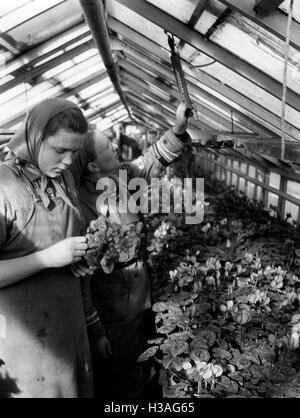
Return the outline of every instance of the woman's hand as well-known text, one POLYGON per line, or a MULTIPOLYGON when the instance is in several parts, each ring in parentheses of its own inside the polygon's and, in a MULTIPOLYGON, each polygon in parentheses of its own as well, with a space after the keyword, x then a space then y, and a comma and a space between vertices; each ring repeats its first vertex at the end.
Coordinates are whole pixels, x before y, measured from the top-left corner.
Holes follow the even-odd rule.
POLYGON ((93 266, 88 267, 79 262, 80 263, 72 264, 70 267, 71 270, 74 276, 77 278, 89 276, 91 276, 94 274, 95 270, 99 269, 99 267, 93 266))
POLYGON ((181 102, 177 108, 176 113, 176 117, 174 125, 173 130, 175 134, 180 135, 184 134, 187 129, 189 116, 187 118, 186 113, 186 112, 188 108, 185 102, 181 102))
POLYGON ((0 260, 0 289, 25 279, 39 272, 48 268, 55 268, 64 267, 73 263, 79 262, 84 255, 85 257, 88 247, 86 237, 74 237, 66 239, 55 244, 44 250, 22 257, 6 260, 0 260))
POLYGON ((99 356, 99 358, 104 359, 108 359, 108 357, 112 355, 112 350, 110 342, 107 338, 106 336, 102 336, 96 341, 94 349, 95 351, 96 356, 99 356))
POLYGON ((42 256, 45 264, 45 268, 56 268, 68 266, 68 265, 79 262, 81 258, 85 256, 88 248, 87 241, 86 237, 72 237, 59 242, 42 251, 42 256))

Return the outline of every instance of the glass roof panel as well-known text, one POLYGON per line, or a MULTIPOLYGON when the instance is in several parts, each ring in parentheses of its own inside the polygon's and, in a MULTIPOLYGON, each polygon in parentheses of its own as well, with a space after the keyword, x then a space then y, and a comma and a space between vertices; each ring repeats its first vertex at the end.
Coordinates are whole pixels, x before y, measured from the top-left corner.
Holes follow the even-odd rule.
POLYGON ((0 126, 8 123, 15 120, 19 117, 26 114, 26 110, 29 109, 44 99, 57 96, 61 88, 54 86, 51 83, 45 82, 41 84, 28 90, 27 95, 27 101, 25 92, 17 97, 1 105, 0 106, 0 126))
POLYGON ((118 112, 123 109, 125 109, 123 104, 119 104, 121 105, 117 107, 112 110, 107 111, 105 115, 107 116, 111 116, 117 112, 118 112))
POLYGON ((196 6, 197 6, 198 0, 190 0, 172 1, 150 0, 146 1, 150 3, 171 15, 176 18, 186 23, 189 21, 194 11, 196 6))
POLYGON ((76 47, 81 45, 92 39, 92 38, 91 34, 87 34, 85 37, 77 41, 66 47, 65 46, 65 51, 67 51, 71 50, 76 47))
MULTIPOLYGON (((284 42, 273 36, 266 31, 262 31, 259 26, 252 23, 235 13, 234 13, 225 24, 219 26, 210 37, 211 40, 226 49, 258 68, 278 81, 282 82, 284 61, 285 46, 284 42)), ((288 84, 289 88, 300 94, 300 74, 299 70, 300 62, 300 53, 290 47, 290 58, 288 84)))
POLYGON ((84 99, 86 99, 90 97, 94 94, 98 93, 100 91, 102 92, 109 88, 112 84, 108 76, 105 79, 99 82, 96 82, 90 86, 81 90, 80 91, 80 96, 84 99))
POLYGON ((47 41, 53 37, 83 22, 82 12, 79 1, 75 0, 68 0, 60 1, 55 7, 49 8, 48 6, 48 1, 42 0, 38 0, 44 5, 43 8, 48 10, 43 13, 39 14, 25 21, 21 24, 15 27, 7 33, 14 38, 16 42, 20 42, 28 46, 32 46, 47 41))
MULTIPOLYGON (((200 69, 225 84, 240 92, 251 99, 279 116, 281 115, 281 101, 259 87, 219 63, 214 64, 200 69)), ((170 49, 166 42, 166 36, 161 29, 151 23, 145 19, 125 8, 117 7, 115 1, 111 0, 112 6, 110 11, 113 16, 129 26, 142 35, 149 38, 149 34, 151 34, 151 39, 159 45, 168 50, 170 49)), ((205 64, 209 62, 214 62, 211 58, 200 52, 193 47, 189 47, 189 52, 194 55, 189 60, 195 66, 205 64)), ((295 126, 300 127, 300 113, 288 106, 286 120, 295 126)), ((199 71, 199 81, 201 81, 201 74, 199 71)))
MULTIPOLYGON (((96 93, 96 92, 89 97, 88 96, 89 103, 93 103, 94 102, 110 95, 114 92, 114 89, 112 85, 110 85, 112 86, 99 93, 96 93)), ((81 93, 80 94, 81 96, 81 93)))
POLYGON ((92 47, 86 51, 74 57, 73 60, 76 64, 80 63, 96 55, 99 55, 99 53, 97 49, 92 47))
POLYGON ((55 41, 51 42, 46 46, 44 47, 42 46, 41 54, 44 54, 51 51, 56 48, 76 38, 85 33, 89 34, 88 28, 87 25, 83 24, 82 25, 75 26, 77 27, 71 29, 67 34, 64 34, 58 37, 55 41))
POLYGON ((97 108, 102 108, 106 107, 115 102, 119 100, 119 95, 115 93, 111 93, 108 97, 98 99, 92 102, 92 105, 97 108))
POLYGON ((63 2, 64 0, 36 0, 25 3, 23 6, 17 8, 9 13, 0 18, 0 29, 2 32, 6 32, 37 15, 58 4, 63 2))
POLYGON ((28 92, 31 87, 30 84, 26 83, 22 83, 8 90, 0 95, 0 105, 12 99, 17 96, 24 94, 26 90, 26 88, 28 92))
POLYGON ((58 51, 49 56, 48 56, 45 58, 38 61, 34 66, 34 68, 39 67, 41 65, 45 64, 45 63, 50 61, 55 58, 62 55, 63 53, 62 49, 61 51, 58 51))
POLYGON ((210 0, 207 4, 207 5, 200 18, 196 24, 194 28, 194 29, 202 34, 206 34, 206 33, 217 20, 220 15, 226 10, 226 6, 223 4, 214 0, 210 0))
MULTIPOLYGON (((6 65, 1 66, 13 58, 12 53, 0 51, 0 71, 7 77, 0 78, 0 86, 15 77, 20 77, 20 83, 4 93, 0 97, 0 126, 15 127, 30 107, 47 97, 67 96, 76 103, 90 105, 85 114, 93 120, 105 125, 114 123, 116 117, 127 118, 127 112, 115 91, 109 77, 90 85, 104 70, 104 66, 95 47, 91 44, 80 54, 65 62, 63 53, 87 42, 92 38, 84 19, 79 0, 2 0, 0 7, 0 29, 12 37, 16 43, 23 43, 25 53, 17 57, 6 65), (45 81, 38 79, 36 86, 26 85, 27 97, 25 91, 25 85, 22 79, 22 66, 27 65, 26 69, 40 65, 60 56, 60 64, 49 68, 43 74, 45 81), (68 42, 73 43, 48 57, 42 56, 61 46, 68 42), (112 106, 105 118, 101 115, 95 115, 98 109, 112 106), (66 95, 64 89, 70 90, 66 95)), ((194 29, 205 35, 212 25, 217 25, 209 39, 278 81, 282 80, 285 44, 266 30, 234 11, 217 20, 226 9, 224 4, 216 0, 208 0, 205 9, 194 29)), ((262 123, 267 127, 272 127, 272 122, 259 120, 259 115, 251 113, 251 100, 280 118, 281 114, 281 101, 227 67, 216 62, 186 43, 181 52, 182 57, 192 65, 183 64, 191 81, 210 94, 241 112, 248 118, 262 123), (246 111, 238 101, 233 101, 235 91, 244 96, 248 106, 246 111), (233 93, 230 100, 217 91, 218 82, 225 86, 222 92, 225 96, 229 88, 233 93), (205 84, 213 78, 212 88, 205 84), (197 72, 196 66, 201 66, 197 72)), ((144 60, 137 54, 125 50, 126 60, 138 63, 139 67, 162 83, 167 83, 176 88, 174 77, 167 77, 171 67, 164 61, 168 60, 169 47, 164 29, 133 12, 115 0, 109 0, 107 4, 109 14, 121 22, 154 42, 164 49, 165 55, 159 58, 147 51, 142 42, 138 46, 146 58, 144 60), (155 63, 150 60, 154 57, 155 63)), ((125 75, 122 82, 132 101, 151 118, 170 120, 174 117, 174 106, 164 88, 159 88, 148 82, 145 94, 141 94, 141 88, 134 89, 134 82, 127 88, 125 75)), ((200 116, 203 123, 218 129, 224 129, 221 123, 223 117, 227 127, 230 116, 227 108, 204 97, 193 87, 190 92, 193 101, 202 106, 205 115, 200 116), (219 117, 212 121, 214 113, 219 117)), ((185 23, 189 21, 200 0, 169 1, 165 0, 144 0, 185 23)), ((300 95, 300 53, 290 47, 289 76, 289 87, 300 95)), ((300 130, 300 112, 287 106, 286 121, 300 130)), ((294 1, 294 19, 300 23, 300 1, 294 1)), ((279 9, 286 14, 289 0, 284 0, 279 9)), ((244 129, 243 122, 248 126, 245 119, 240 119, 237 125, 244 129)), ((134 37, 128 36, 127 43, 134 46, 134 37)), ((277 126, 275 132, 280 133, 277 126)), ((292 136, 296 137, 295 129, 292 136)))
POLYGON ((5 84, 10 81, 14 79, 14 78, 16 78, 11 75, 7 75, 4 77, 0 77, 0 86, 5 84))
POLYGON ((0 4, 0 17, 2 17, 9 13, 13 12, 16 8, 17 9, 30 2, 32 0, 10 0, 9 2, 7 1, 2 1, 0 4))
POLYGON ((146 19, 134 12, 133 12, 121 4, 115 1, 116 0, 111 0, 108 4, 109 14, 119 20, 126 25, 139 32, 143 32, 147 34, 150 39, 159 44, 161 44, 167 49, 169 49, 167 37, 163 29, 146 19))
POLYGON ((69 86, 92 74, 102 70, 104 66, 98 54, 86 60, 76 65, 60 74, 57 78, 62 82, 63 82, 65 86, 69 86))
POLYGON ((72 60, 68 60, 44 73, 43 74, 44 77, 47 78, 51 78, 61 73, 74 66, 74 64, 72 60))
MULTIPOLYGON (((96 55, 98 55, 98 51, 94 48, 91 48, 83 53, 78 55, 71 60, 66 61, 59 65, 43 73, 44 77, 49 78, 53 77, 64 72, 69 69, 72 68, 73 70, 74 66, 74 63, 78 64, 85 61, 90 58, 96 55)), ((62 78, 64 76, 62 73, 62 78)))

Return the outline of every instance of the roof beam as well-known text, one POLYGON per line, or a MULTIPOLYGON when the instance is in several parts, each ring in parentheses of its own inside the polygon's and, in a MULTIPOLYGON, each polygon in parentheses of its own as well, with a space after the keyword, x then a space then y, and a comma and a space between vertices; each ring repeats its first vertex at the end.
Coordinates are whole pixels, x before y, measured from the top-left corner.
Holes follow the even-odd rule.
MULTIPOLYGON (((280 117, 268 109, 239 92, 228 85, 221 82, 200 69, 195 69, 187 62, 182 59, 183 69, 186 75, 190 76, 198 86, 200 83, 213 91, 219 98, 221 94, 224 102, 230 100, 235 109, 243 111, 259 123, 277 135, 281 135, 281 121, 280 117)), ((149 57, 152 55, 158 59, 162 64, 169 65, 170 61, 169 53, 165 49, 142 34, 134 30, 112 17, 109 17, 109 24, 110 28, 129 41, 135 49, 145 51, 149 57)), ((295 127, 287 122, 286 129, 287 134, 291 140, 299 139, 300 131, 295 127)))
MULTIPOLYGON (((138 77, 136 73, 134 74, 130 73, 127 68, 126 72, 123 72, 122 75, 123 80, 128 84, 128 82, 133 83, 132 88, 134 88, 134 84, 138 84, 142 88, 144 89, 144 93, 148 95, 149 91, 149 86, 145 80, 145 75, 138 77)), ((207 130, 211 130, 212 126, 202 121, 196 120, 198 121, 191 120, 190 122, 191 126, 204 132, 207 130)), ((161 89, 162 85, 154 79, 148 82, 153 85, 161 89)), ((159 101, 170 107, 172 106, 169 102, 164 102, 162 98, 157 94, 156 96, 159 101)), ((170 93, 174 99, 176 97, 176 93, 170 93)), ((166 86, 163 86, 165 90, 169 92, 166 86)), ((176 106, 174 106, 173 111, 175 114, 176 106)), ((122 64, 119 65, 122 67, 122 64)), ((212 120, 210 117, 210 121, 212 120)), ((151 93, 155 94, 154 92, 151 93)))
POLYGON ((158 119, 155 117, 152 121, 149 117, 143 110, 138 108, 139 107, 132 106, 133 108, 133 112, 138 114, 142 119, 143 121, 147 122, 148 125, 151 126, 152 129, 155 129, 153 125, 152 126, 152 122, 159 126, 163 129, 169 129, 169 125, 166 121, 161 119, 162 118, 158 119))
MULTIPOLYGON (((117 118, 114 119, 108 118, 111 119, 110 123, 103 129, 107 130, 109 129, 113 126, 118 123, 120 123, 125 120, 129 118, 127 114, 123 115, 122 115, 117 118)), ((97 124, 95 123, 97 119, 94 121, 90 121, 88 122, 92 125, 97 124)), ((101 120, 99 123, 105 122, 105 120, 101 120)))
POLYGON ((73 38, 69 41, 55 48, 51 49, 51 46, 55 45, 62 37, 71 35, 76 30, 86 27, 86 24, 80 24, 68 30, 46 42, 23 53, 8 63, 0 69, 0 77, 3 77, 16 71, 24 66, 33 65, 40 61, 45 59, 54 54, 66 48, 79 41, 90 34, 88 28, 80 36, 73 38), (43 53, 46 49, 49 52, 43 53))
MULTIPOLYGON (((143 80, 136 78, 131 74, 122 72, 122 79, 126 85, 131 86, 133 92, 138 91, 136 84, 140 86, 143 90, 143 92, 147 97, 143 96, 145 101, 149 95, 149 86, 147 83, 143 83, 143 80)), ((159 113, 162 114, 162 109, 166 109, 167 111, 172 112, 173 119, 175 118, 176 106, 172 106, 169 102, 163 101, 161 97, 157 95, 155 100, 152 105, 160 107, 159 113), (164 107, 157 105, 157 100, 164 104, 164 107)), ((193 128, 197 129, 202 132, 208 131, 212 129, 212 126, 208 124, 203 121, 191 121, 190 124, 193 128)), ((154 93, 152 91, 152 97, 154 93)))
MULTIPOLYGON (((157 106, 161 109, 162 107, 160 104, 161 99, 153 93, 150 93, 145 86, 142 86, 140 80, 130 81, 130 80, 127 74, 123 75, 123 79, 127 86, 128 86, 133 90, 127 94, 135 96, 137 101, 141 102, 141 97, 142 95, 144 100, 151 103, 152 105, 157 106), (147 95, 147 97, 144 96, 147 95)), ((191 123, 190 128, 199 135, 199 138, 205 138, 207 139, 212 136, 219 135, 226 136, 239 139, 246 139, 250 142, 254 140, 258 140, 262 141, 262 138, 256 135, 252 134, 230 133, 227 131, 223 131, 212 129, 206 124, 206 130, 199 130, 199 128, 195 128, 191 123)), ((171 112, 172 112, 172 118, 174 118, 176 108, 174 107, 171 112)), ((159 110, 159 114, 162 114, 161 110, 159 110)), ((164 102, 165 106, 169 103, 164 102)), ((170 112, 167 108, 166 111, 170 112)), ((173 119, 171 122, 173 123, 173 119)))
MULTIPOLYGON (((119 65, 129 72, 134 76, 138 77, 142 80, 144 80, 150 83, 164 91, 165 91, 176 100, 178 100, 178 91, 173 87, 169 87, 168 85, 149 75, 140 68, 132 63, 130 63, 124 60, 119 59, 119 65)), ((195 108, 204 116, 212 120, 217 122, 217 124, 222 125, 226 129, 231 130, 231 121, 227 118, 222 116, 214 110, 212 110, 198 102, 195 104, 195 108)), ((196 126, 198 121, 195 121, 196 126)), ((245 130, 243 127, 240 129, 245 130)))
MULTIPOLYGON (((204 36, 198 32, 188 27, 188 26, 172 16, 144 0, 115 0, 139 15, 166 30, 191 45, 196 49, 216 60, 220 63, 241 76, 252 82, 264 90, 281 100, 282 96, 282 84, 277 81, 242 59, 209 40, 204 36)), ((297 110, 300 108, 300 96, 288 89, 286 103, 297 110)))
POLYGON ((161 115, 160 115, 155 112, 148 112, 144 109, 143 105, 138 104, 137 101, 136 101, 131 98, 129 98, 130 103, 132 104, 134 109, 135 109, 147 120, 149 120, 149 124, 151 122, 151 118, 154 114, 154 122, 161 126, 162 127, 167 130, 168 128, 169 130, 170 126, 165 120, 162 120, 161 115))
POLYGON ((4 47, 6 49, 14 55, 15 55, 19 54, 22 46, 22 44, 15 41, 12 37, 7 34, 0 31, 0 46, 4 47))
MULTIPOLYGON (((103 69, 102 72, 97 73, 96 75, 94 74, 91 76, 86 77, 79 82, 75 84, 72 88, 63 88, 59 94, 55 96, 61 98, 66 98, 72 95, 75 95, 80 92, 80 90, 84 89, 108 77, 105 69, 103 69)), ((3 124, 1 125, 4 129, 12 125, 12 124, 16 124, 22 121, 24 118, 26 111, 24 107, 24 112, 21 114, 17 114, 14 118, 3 124)))
MULTIPOLYGON (((170 105, 168 107, 168 103, 164 102, 164 107, 158 102, 159 98, 153 98, 153 95, 151 94, 142 87, 139 86, 135 83, 126 80, 127 85, 132 86, 132 92, 128 95, 141 105, 142 107, 144 102, 146 102, 152 106, 157 107, 157 113, 158 117, 162 118, 163 117, 167 118, 167 129, 174 124, 176 109, 177 108, 170 105), (144 98, 141 100, 141 96, 144 98), (144 95, 147 94, 147 97, 144 95)), ((190 123, 189 130, 192 130, 198 137, 203 137, 203 131, 193 125, 193 123, 190 123)), ((207 129, 212 129, 207 125, 203 124, 207 129)))
MULTIPOLYGON (((198 0, 198 4, 197 4, 191 17, 188 23, 188 26, 192 28, 194 28, 197 23, 202 15, 209 2, 209 0, 198 0)), ((181 48, 184 46, 185 42, 181 40, 179 44, 179 48, 181 48)))
MULTIPOLYGON (((72 87, 64 88, 59 96, 59 97, 64 98, 68 97, 72 95, 80 94, 81 90, 85 89, 92 86, 93 85, 104 80, 108 77, 107 73, 105 69, 103 69, 103 70, 96 74, 92 74, 92 76, 90 76, 86 77, 78 82, 72 87)), ((100 91, 101 92, 105 91, 105 89, 100 91)), ((99 93, 99 91, 98 91, 94 93, 99 93)))
MULTIPOLYGON (((200 97, 224 111, 228 114, 228 118, 232 116, 234 121, 243 126, 253 131, 266 136, 269 135, 274 137, 274 134, 263 126, 253 120, 228 104, 199 87, 195 82, 195 80, 186 75, 186 79, 190 93, 200 95, 200 97)), ((173 72, 170 68, 166 68, 164 65, 160 64, 153 60, 149 56, 145 56, 135 50, 126 47, 125 52, 128 58, 132 57, 135 63, 139 65, 139 68, 143 67, 146 69, 153 69, 159 76, 164 78, 167 80, 173 80, 174 76, 173 72)))
MULTIPOLYGON (((139 116, 138 117, 138 112, 136 112, 136 109, 133 109, 133 118, 135 121, 135 123, 139 124, 151 130, 151 131, 155 131, 158 129, 152 125, 151 125, 146 121, 145 121, 141 115, 139 116)), ((161 130, 164 130, 164 128, 160 125, 157 124, 157 121, 156 124, 158 126, 160 126, 161 130)))
MULTIPOLYGON (((149 92, 146 85, 142 81, 137 79, 133 80, 129 74, 123 74, 122 77, 127 86, 131 89, 131 94, 135 95, 139 100, 143 95, 143 100, 150 101, 152 105, 157 106, 162 109, 161 103, 164 103, 165 107, 169 107, 170 108, 165 110, 172 112, 172 117, 174 117, 176 110, 176 106, 172 107, 169 103, 162 101, 160 97, 156 96, 154 92, 149 92)), ((202 122, 201 123, 203 126, 203 130, 198 128, 200 126, 195 127, 192 120, 190 124, 191 129, 197 132, 198 138, 205 138, 216 135, 221 135, 231 137, 246 138, 250 141, 254 139, 258 139, 262 140, 262 137, 255 134, 244 134, 235 132, 231 133, 227 131, 221 131, 216 129, 212 129, 210 126, 206 125, 202 122)), ((159 110, 160 114, 162 112, 159 110)))
MULTIPOLYGON (((164 106, 161 106, 163 105, 157 103, 157 100, 153 99, 147 92, 147 97, 144 96, 144 95, 146 91, 142 88, 138 88, 132 83, 134 90, 133 90, 129 93, 127 95, 132 98, 142 106, 146 103, 147 105, 155 108, 155 113, 161 117, 165 117, 172 118, 172 123, 174 122, 175 116, 176 108, 170 105, 169 105, 165 102, 163 102, 164 106)), ((130 81, 127 81, 127 84, 130 85, 130 81)))
MULTIPOLYGON (((98 115, 104 114, 103 118, 105 118, 105 116, 106 112, 111 111, 116 108, 123 104, 122 103, 119 98, 116 101, 102 108, 97 110, 88 116, 88 120, 89 119, 93 118, 98 115)), ((124 108, 125 110, 125 107, 124 108)))
POLYGON ((151 129, 153 132, 153 130, 157 130, 157 125, 162 131, 168 129, 166 126, 159 121, 157 120, 153 121, 148 119, 150 118, 146 115, 136 107, 134 106, 132 106, 133 110, 133 113, 136 118, 144 123, 144 125, 151 129), (155 123, 156 127, 152 124, 155 123))
MULTIPOLYGON (((5 84, 0 87, 0 94, 14 87, 23 82, 29 81, 58 65, 77 56, 93 46, 93 40, 89 40, 89 41, 78 46, 56 57, 37 67, 29 70, 23 73, 19 76, 9 81, 5 84)), ((45 79, 41 80, 45 82, 45 79)))
MULTIPOLYGON (((272 13, 270 13, 266 16, 256 13, 255 8, 257 1, 255 0, 218 0, 227 6, 243 15, 245 17, 249 19, 274 35, 285 41, 286 37, 287 29, 287 21, 288 19, 286 15, 275 7, 274 0, 264 0, 264 3, 268 3, 272 8, 272 13)), ((300 51, 300 24, 295 21, 292 21, 291 32, 290 34, 291 38, 290 45, 299 51, 300 51)), ((276 3, 282 3, 282 1, 280 0, 276 3)), ((262 4, 262 1, 259 2, 262 4)))

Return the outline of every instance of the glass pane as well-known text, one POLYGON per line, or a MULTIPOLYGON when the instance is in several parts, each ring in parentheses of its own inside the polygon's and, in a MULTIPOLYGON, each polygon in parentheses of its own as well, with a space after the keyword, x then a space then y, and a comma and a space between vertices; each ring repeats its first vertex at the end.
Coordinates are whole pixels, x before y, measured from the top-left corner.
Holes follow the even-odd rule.
POLYGON ((247 195, 249 199, 253 199, 254 195, 255 185, 254 183, 248 181, 247 188, 247 195))
POLYGON ((246 174, 247 170, 247 164, 245 163, 241 163, 240 166, 240 171, 244 174, 246 174))
POLYGON ((257 186, 257 201, 262 201, 262 188, 259 186, 257 186))
POLYGON ((243 192, 247 191, 246 190, 246 182, 244 178, 240 177, 239 184, 239 190, 243 192))
POLYGON ((278 189, 280 189, 280 182, 281 176, 279 174, 272 172, 270 172, 270 178, 269 183, 271 187, 278 189))
POLYGON ((232 185, 236 186, 237 185, 238 177, 237 175, 233 173, 232 176, 232 185))
POLYGON ((299 210, 298 206, 290 202, 286 201, 285 204, 285 208, 284 213, 285 217, 287 214, 291 214, 291 220, 293 220, 297 221, 298 215, 298 210, 299 210))
POLYGON ((230 171, 226 171, 226 183, 229 187, 230 186, 230 182, 231 172, 230 171))
POLYGON ((224 181, 226 180, 226 171, 223 167, 221 170, 221 180, 224 181))
POLYGON ((264 172, 260 169, 259 168, 257 169, 258 181, 263 182, 264 182, 264 172))
POLYGON ((248 175, 251 177, 255 178, 256 176, 256 167, 251 165, 249 167, 248 175))
POLYGON ((270 207, 270 205, 277 207, 278 205, 278 200, 279 200, 278 196, 274 194, 269 192, 268 195, 268 207, 270 207))
POLYGON ((23 6, 18 8, 10 13, 9 13, 0 19, 0 31, 5 32, 10 30, 14 27, 17 26, 26 21, 48 9, 58 4, 63 2, 65 0, 34 0, 23 6))
POLYGON ((237 161, 233 161, 233 168, 239 170, 239 162, 237 161))
POLYGON ((300 199, 300 183, 292 181, 288 181, 287 184, 287 193, 295 197, 300 199))

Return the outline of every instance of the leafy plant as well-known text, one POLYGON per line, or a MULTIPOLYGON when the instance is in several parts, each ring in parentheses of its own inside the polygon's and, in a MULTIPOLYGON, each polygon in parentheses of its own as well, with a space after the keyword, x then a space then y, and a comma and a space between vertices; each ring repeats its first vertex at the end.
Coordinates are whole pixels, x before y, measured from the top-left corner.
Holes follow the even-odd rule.
POLYGON ((204 222, 199 225, 186 225, 182 215, 148 216, 149 242, 148 249, 154 290, 157 338, 149 342, 149 349, 140 356, 140 362, 152 355, 161 366, 161 380, 165 396, 178 397, 266 397, 277 382, 283 383, 297 374, 299 367, 300 321, 297 315, 300 298, 300 285, 298 276, 292 269, 293 245, 297 232, 294 226, 269 214, 259 203, 250 201, 243 195, 216 183, 211 186, 207 179, 206 186, 208 193, 204 222))

